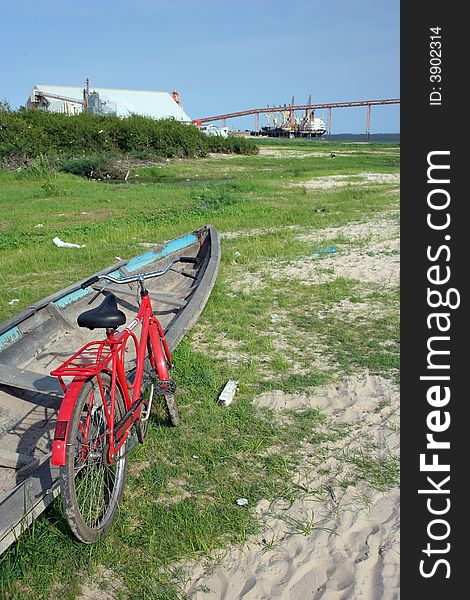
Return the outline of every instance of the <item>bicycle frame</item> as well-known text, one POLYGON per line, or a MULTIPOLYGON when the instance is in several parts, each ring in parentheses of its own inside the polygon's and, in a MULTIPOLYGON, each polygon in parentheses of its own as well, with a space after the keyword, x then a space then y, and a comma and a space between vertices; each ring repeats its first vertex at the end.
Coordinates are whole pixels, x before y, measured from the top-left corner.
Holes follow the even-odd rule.
POLYGON ((52 465, 61 466, 66 463, 66 448, 68 441, 69 425, 78 396, 83 386, 93 376, 97 377, 106 419, 109 450, 107 460, 111 463, 128 438, 132 426, 140 416, 143 399, 141 395, 145 359, 148 352, 152 369, 157 371, 159 381, 169 381, 168 366, 172 365, 171 357, 162 326, 154 314, 148 292, 144 289, 141 293, 141 304, 137 317, 122 331, 116 333, 112 330, 108 330, 106 339, 96 342, 90 342, 50 374, 58 377, 65 394, 59 411, 52 448, 52 465), (130 337, 134 343, 136 351, 136 371, 133 384, 129 385, 124 366, 124 354, 130 337), (126 413, 116 425, 114 421, 116 387, 118 385, 123 397, 126 413), (101 377, 103 371, 111 376, 111 395, 108 409, 101 377), (142 326, 140 342, 133 331, 140 322, 142 326), (73 379, 67 387, 64 376, 73 376, 73 379))

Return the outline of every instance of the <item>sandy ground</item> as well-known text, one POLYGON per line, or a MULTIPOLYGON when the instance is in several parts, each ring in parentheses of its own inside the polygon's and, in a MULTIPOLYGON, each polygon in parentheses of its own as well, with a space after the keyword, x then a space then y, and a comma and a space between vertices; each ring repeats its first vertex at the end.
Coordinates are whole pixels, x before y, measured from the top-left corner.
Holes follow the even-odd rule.
POLYGON ((101 565, 99 565, 92 579, 87 581, 83 587, 80 595, 76 600, 116 600, 122 597, 123 593, 125 596, 125 588, 122 579, 112 571, 101 565))
MULTIPOLYGON (((379 491, 364 480, 345 487, 340 483, 349 476, 347 456, 371 447, 379 463, 399 454, 399 394, 397 386, 386 378, 366 372, 304 393, 289 394, 276 390, 262 394, 255 399, 256 405, 276 410, 281 420, 286 409, 304 410, 319 407, 334 423, 347 424, 350 429, 345 439, 319 447, 306 444, 301 449, 303 458, 293 480, 307 492, 290 505, 280 501, 271 505, 266 499, 256 506, 263 532, 241 547, 233 547, 215 557, 214 561, 200 561, 186 565, 191 578, 183 591, 193 600, 268 600, 274 598, 290 600, 312 599, 337 600, 394 600, 399 598, 399 489, 379 491)), ((335 245, 337 252, 329 254, 314 254, 299 261, 288 261, 267 265, 263 276, 297 278, 307 283, 320 283, 341 276, 372 284, 397 285, 399 281, 399 226, 392 213, 367 223, 357 222, 346 225, 296 234, 314 248, 321 244, 335 245)), ((364 316, 370 309, 369 304, 344 301, 332 308, 348 319, 364 316)), ((242 290, 259 289, 264 283, 256 272, 243 280, 242 290)), ((237 348, 227 340, 222 351, 236 362, 237 348)), ((244 235, 260 235, 270 230, 247 230, 244 235)), ((225 238, 237 237, 228 233, 225 238)))
POLYGON ((356 175, 336 175, 321 177, 317 177, 312 180, 300 183, 292 184, 294 185, 304 187, 308 189, 319 190, 323 190, 334 189, 347 186, 361 186, 375 184, 396 184, 400 182, 400 175, 394 174, 367 172, 363 172, 356 175))
MULTIPOLYGON (((289 149, 283 148, 280 149, 273 146, 260 146, 259 153, 260 156, 267 156, 275 158, 288 158, 293 157, 298 158, 331 157, 331 152, 305 151, 300 148, 293 148, 289 149)), ((335 150, 334 155, 337 156, 354 156, 367 154, 370 153, 366 150, 357 148, 357 150, 335 150)), ((391 150, 379 151, 374 149, 370 154, 381 154, 399 156, 399 152, 391 150)))
MULTIPOLYGON (((340 277, 352 279, 365 283, 380 284, 392 286, 398 285, 400 276, 399 265, 399 222, 393 218, 394 214, 368 222, 353 222, 344 226, 327 228, 298 234, 298 238, 312 245, 312 254, 297 260, 271 261, 264 260, 264 265, 260 272, 252 273, 244 271, 242 278, 238 274, 231 282, 234 292, 243 291, 248 293, 258 289, 262 289, 270 279, 297 279, 307 284, 325 283, 340 277), (328 248, 334 248, 334 252, 320 252, 328 248)), ((273 232, 275 228, 247 230, 243 235, 250 236, 273 232)), ((237 237, 234 232, 228 232, 223 235, 227 239, 237 237)))
POLYGON ((290 505, 279 501, 271 505, 268 501, 261 501, 256 508, 264 530, 254 540, 240 548, 231 548, 212 562, 196 563, 190 567, 191 580, 185 591, 194 600, 268 600, 272 598, 291 600, 306 599, 343 600, 361 598, 368 600, 399 599, 399 494, 397 488, 383 492, 375 491, 364 481, 343 489, 339 484, 344 461, 338 457, 362 447, 366 440, 375 442, 379 454, 398 453, 398 389, 386 378, 365 374, 347 379, 340 384, 323 386, 311 394, 285 394, 279 391, 265 393, 257 398, 256 404, 280 411, 290 408, 300 410, 310 407, 319 407, 334 419, 352 426, 351 434, 318 456, 318 447, 305 446, 302 450, 304 459, 294 480, 309 492, 290 505))
POLYGON ((399 222, 386 218, 364 223, 351 223, 342 227, 335 227, 324 229, 307 234, 299 235, 299 238, 312 244, 314 248, 329 241, 340 240, 339 244, 328 244, 329 248, 334 248, 337 252, 322 254, 314 254, 303 261, 298 261, 284 266, 276 272, 276 277, 296 277, 310 283, 321 283, 337 277, 343 277, 353 279, 366 283, 373 283, 389 285, 399 285, 399 252, 400 248, 399 235, 399 222), (356 245, 341 244, 341 240, 360 242, 356 245))
MULTIPOLYGON (((278 412, 281 419, 284 409, 302 410, 312 407, 319 407, 335 422, 348 424, 350 432, 345 438, 318 446, 305 443, 302 448, 302 460, 293 480, 306 491, 301 497, 290 504, 284 501, 262 501, 255 507, 262 527, 262 532, 240 547, 232 547, 210 559, 181 564, 189 576, 180 596, 197 600, 269 600, 273 599, 298 600, 308 599, 339 600, 399 600, 399 490, 376 491, 363 480, 345 488, 339 484, 347 469, 343 456, 372 442, 383 456, 399 452, 398 414, 398 387, 385 378, 365 372, 357 376, 352 376, 339 383, 322 386, 310 394, 286 394, 280 391, 267 392, 258 396, 254 402, 261 407, 268 407, 278 412)), ((110 580, 104 567, 84 587, 79 600, 114 600, 126 591, 119 579, 103 590, 102 585, 110 580)))
POLYGON ((381 242, 372 242, 362 247, 346 249, 337 246, 334 253, 321 254, 308 257, 300 261, 294 261, 280 265, 273 275, 273 279, 286 278, 295 278, 309 284, 324 283, 340 277, 354 279, 366 283, 373 283, 389 285, 397 285, 399 281, 399 240, 388 240, 381 242))
MULTIPOLYGON (((318 529, 306 536, 296 533, 289 534, 272 549, 263 544, 251 544, 239 549, 233 549, 210 574, 198 576, 198 570, 193 572, 194 581, 188 591, 190 598, 199 599, 233 600, 237 599, 266 600, 277 598, 288 600, 319 599, 331 600, 362 599, 394 600, 399 598, 398 555, 398 493, 394 491, 387 494, 375 494, 368 512, 353 509, 345 509, 338 517, 327 524, 331 531, 318 529)), ((282 536, 282 523, 279 530, 282 536)))

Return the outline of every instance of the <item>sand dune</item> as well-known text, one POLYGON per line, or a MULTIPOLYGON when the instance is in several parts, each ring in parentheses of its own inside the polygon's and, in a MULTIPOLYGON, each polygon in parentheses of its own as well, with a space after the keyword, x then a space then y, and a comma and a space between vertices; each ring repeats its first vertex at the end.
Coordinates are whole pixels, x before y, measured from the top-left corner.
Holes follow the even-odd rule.
POLYGON ((345 510, 340 516, 323 526, 331 530, 315 530, 306 536, 299 534, 289 534, 272 549, 261 543, 253 543, 239 549, 231 549, 211 575, 204 575, 204 566, 200 566, 193 574, 193 581, 187 592, 190 597, 198 600, 207 599, 234 600, 238 599, 255 600, 268 600, 274 598, 290 600, 314 599, 341 600, 361 598, 368 599, 393 600, 399 598, 399 567, 398 516, 399 506, 398 492, 376 493, 369 511, 345 510))
POLYGON ((397 427, 398 387, 383 377, 364 373, 359 376, 350 377, 339 383, 322 386, 310 394, 288 394, 278 391, 262 394, 256 400, 257 405, 280 411, 291 409, 301 410, 311 407, 318 407, 336 421, 352 424, 352 434, 331 447, 331 455, 323 459, 321 466, 331 466, 334 476, 319 475, 317 453, 318 447, 305 447, 304 469, 299 470, 296 481, 311 492, 289 505, 281 500, 271 505, 266 499, 256 507, 264 532, 242 548, 232 548, 218 556, 215 563, 201 562, 190 565, 191 580, 185 592, 194 600, 268 600, 274 598, 293 600, 313 599, 342 600, 361 598, 365 600, 393 600, 399 598, 399 493, 397 488, 383 492, 374 491, 369 483, 361 481, 344 489, 339 484, 339 464, 336 458, 338 452, 355 450, 371 440, 377 445, 377 451, 385 456, 398 453, 399 439, 397 427))

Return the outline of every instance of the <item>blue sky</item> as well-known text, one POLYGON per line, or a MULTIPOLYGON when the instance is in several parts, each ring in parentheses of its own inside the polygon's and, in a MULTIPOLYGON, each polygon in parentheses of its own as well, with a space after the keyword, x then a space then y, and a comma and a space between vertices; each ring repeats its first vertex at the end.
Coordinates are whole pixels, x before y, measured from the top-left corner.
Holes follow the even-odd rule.
MULTIPOLYGON (((135 89, 179 90, 185 110, 192 118, 287 102, 295 95, 296 102, 305 104, 311 92, 314 103, 399 97, 399 0, 338 0, 322 1, 292 0, 285 2, 274 0, 181 0, 174 2, 159 0, 82 0, 78 2, 50 0, 11 2, 0 0, 2 28, 0 39, 0 99, 7 98, 14 107, 24 104, 34 83, 72 85, 82 85, 88 75, 96 87, 120 87, 135 89)), ((333 133, 365 131, 366 108, 333 110, 333 133)), ((372 108, 372 132, 399 132, 399 106, 372 108)), ((251 117, 228 122, 233 127, 252 128, 255 121, 251 117)))

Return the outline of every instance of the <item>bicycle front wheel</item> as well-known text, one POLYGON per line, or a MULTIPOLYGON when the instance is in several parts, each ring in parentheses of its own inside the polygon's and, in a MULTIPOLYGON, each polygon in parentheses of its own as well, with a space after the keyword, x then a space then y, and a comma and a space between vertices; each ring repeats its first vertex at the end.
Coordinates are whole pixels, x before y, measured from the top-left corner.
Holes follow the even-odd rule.
MULTIPOLYGON (((126 451, 127 441, 121 448, 113 463, 109 465, 108 456, 107 422, 105 417, 104 402, 109 410, 111 399, 111 377, 103 373, 101 377, 104 394, 103 399, 97 377, 92 378, 84 384, 78 396, 71 420, 66 456, 66 464, 60 468, 60 483, 63 508, 72 533, 81 541, 88 544, 95 542, 107 533, 117 513, 124 490, 126 477, 127 457, 126 451)), ((116 386, 115 403, 115 422, 119 421, 125 414, 124 402, 120 390, 116 386)))
POLYGON ((173 394, 165 394, 163 397, 164 399, 166 411, 169 419, 172 426, 177 427, 180 423, 180 419, 178 406, 175 398, 173 394))

